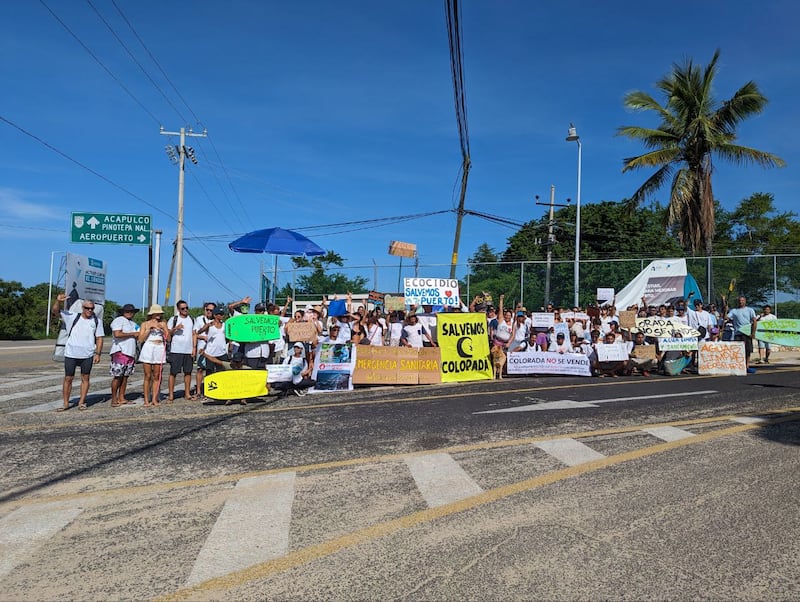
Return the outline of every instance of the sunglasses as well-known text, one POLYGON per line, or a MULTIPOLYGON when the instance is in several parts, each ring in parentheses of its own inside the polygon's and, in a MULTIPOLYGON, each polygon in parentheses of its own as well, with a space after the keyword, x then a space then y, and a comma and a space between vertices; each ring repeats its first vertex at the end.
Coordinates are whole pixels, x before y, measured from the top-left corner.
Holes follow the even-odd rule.
POLYGON ((187 310, 188 308, 188 306, 180 306, 182 307, 178 307, 178 310, 182 311, 183 310, 187 310))
POLYGON ((83 310, 95 311, 94 310, 94 306, 88 307, 90 306, 82 306, 83 310))

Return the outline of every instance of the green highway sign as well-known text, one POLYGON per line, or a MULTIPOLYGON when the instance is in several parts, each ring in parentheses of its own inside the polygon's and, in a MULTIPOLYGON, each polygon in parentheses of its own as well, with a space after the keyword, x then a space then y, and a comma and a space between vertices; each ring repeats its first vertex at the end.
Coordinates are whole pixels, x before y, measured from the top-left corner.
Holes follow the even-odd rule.
POLYGON ((149 245, 151 241, 151 215, 112 214, 83 212, 72 212, 71 217, 71 243, 91 243, 149 245))

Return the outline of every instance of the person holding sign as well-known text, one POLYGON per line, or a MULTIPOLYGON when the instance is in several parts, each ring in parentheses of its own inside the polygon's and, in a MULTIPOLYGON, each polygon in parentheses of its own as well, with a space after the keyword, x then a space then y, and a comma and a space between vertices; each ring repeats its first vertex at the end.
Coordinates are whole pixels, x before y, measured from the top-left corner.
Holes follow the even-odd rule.
POLYGON ((727 317, 733 322, 734 341, 743 341, 745 345, 745 360, 747 373, 751 374, 756 372, 755 368, 750 368, 750 356, 753 350, 753 340, 757 325, 757 319, 755 311, 747 305, 745 296, 742 295, 738 297, 738 307, 734 309, 727 309, 727 317), (746 329, 748 333, 741 332, 746 329))

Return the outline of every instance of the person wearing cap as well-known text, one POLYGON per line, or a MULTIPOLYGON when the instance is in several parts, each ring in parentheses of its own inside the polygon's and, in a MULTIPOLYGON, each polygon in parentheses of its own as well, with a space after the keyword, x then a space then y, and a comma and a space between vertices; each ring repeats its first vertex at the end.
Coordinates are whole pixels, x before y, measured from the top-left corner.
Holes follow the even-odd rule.
POLYGON ((516 316, 513 324, 511 340, 508 345, 508 353, 526 351, 530 329, 528 325, 526 312, 520 309, 521 310, 516 311, 516 316))
POLYGON ((148 310, 147 319, 141 326, 138 337, 138 341, 142 344, 139 359, 143 366, 144 376, 143 387, 144 407, 156 407, 160 405, 160 390, 163 365, 166 361, 166 351, 170 338, 169 330, 163 318, 164 312, 161 306, 153 303, 148 310))
POLYGON ((313 370, 312 365, 305 356, 305 348, 302 343, 297 342, 292 345, 291 353, 282 363, 291 366, 292 377, 290 381, 275 383, 271 383, 270 387, 287 395, 290 391, 299 396, 305 395, 306 389, 314 386, 317 382, 310 378, 313 370))
POLYGON ((139 310, 131 303, 124 305, 120 310, 118 316, 112 321, 110 326, 113 336, 112 345, 110 349, 111 362, 109 372, 112 377, 111 386, 111 407, 118 407, 132 402, 128 402, 125 397, 129 376, 134 373, 139 325, 134 322, 133 317, 139 310))
MULTIPOLYGON (((762 352, 764 350, 763 363, 769 364, 769 361, 771 353, 771 346, 769 342, 758 340, 758 358, 755 363, 762 363, 762 352)), ((768 322, 777 319, 777 316, 771 312, 771 305, 765 305, 762 310, 761 314, 757 315, 757 322, 768 322)))
POLYGON ((198 400, 202 394, 202 390, 205 373, 206 361, 203 353, 207 340, 207 336, 206 331, 200 332, 205 326, 213 322, 213 312, 216 307, 215 302, 205 302, 203 305, 203 314, 196 318, 194 326, 196 346, 196 386, 193 394, 190 399, 198 400))
POLYGON ((559 331, 556 335, 556 340, 555 344, 548 351, 561 354, 570 353, 572 352, 572 348, 569 342, 566 341, 565 333, 563 331, 559 331))
POLYGON ((242 314, 247 314, 249 311, 249 305, 252 299, 249 295, 237 301, 234 301, 228 304, 228 308, 230 316, 234 316, 242 314))
POLYGON ((225 370, 225 362, 229 361, 229 345, 225 335, 224 322, 223 320, 225 312, 221 307, 216 307, 212 312, 213 321, 200 329, 197 334, 206 334, 207 338, 206 344, 203 350, 203 355, 206 374, 213 374, 216 372, 225 370))
MULTIPOLYGON (((253 369, 265 370, 271 356, 271 349, 269 341, 259 341, 239 344, 238 349, 234 349, 234 356, 239 351, 242 355, 242 363, 253 369)), ((254 313, 257 315, 263 315, 266 311, 266 304, 259 302, 254 307, 254 313)))
POLYGON ((86 400, 90 384, 90 376, 93 365, 99 362, 102 353, 103 341, 105 334, 102 321, 95 314, 95 303, 87 299, 81 300, 81 313, 77 314, 70 311, 59 311, 60 303, 64 303, 67 298, 66 294, 59 294, 51 309, 54 316, 59 314, 68 332, 64 353, 64 361, 65 375, 62 385, 63 405, 58 411, 68 410, 74 376, 77 366, 81 371, 81 382, 78 408, 82 410, 87 409, 86 400))

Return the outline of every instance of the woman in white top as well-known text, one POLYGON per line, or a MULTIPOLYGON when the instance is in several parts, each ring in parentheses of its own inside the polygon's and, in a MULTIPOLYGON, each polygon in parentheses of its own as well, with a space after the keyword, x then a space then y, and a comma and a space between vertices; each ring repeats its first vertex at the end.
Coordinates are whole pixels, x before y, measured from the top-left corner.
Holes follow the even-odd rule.
POLYGON ((368 344, 375 346, 384 346, 384 329, 376 316, 370 315, 367 319, 365 329, 365 338, 361 341, 368 341, 368 344))
POLYGON ((162 307, 154 303, 148 310, 147 319, 142 325, 139 332, 138 339, 142 346, 139 359, 144 368, 144 380, 143 385, 144 407, 154 407, 160 405, 160 389, 163 365, 166 361, 166 345, 169 341, 169 333, 167 325, 163 319, 164 315, 162 307))

